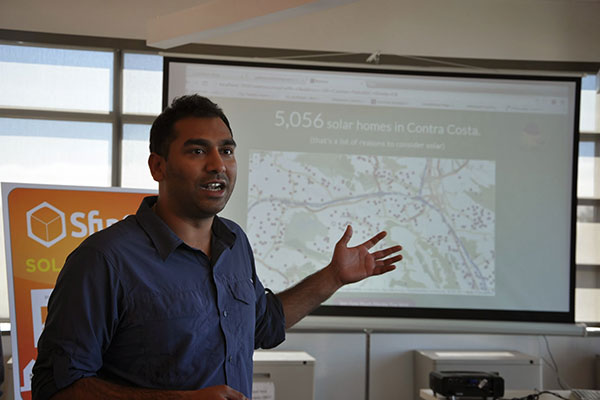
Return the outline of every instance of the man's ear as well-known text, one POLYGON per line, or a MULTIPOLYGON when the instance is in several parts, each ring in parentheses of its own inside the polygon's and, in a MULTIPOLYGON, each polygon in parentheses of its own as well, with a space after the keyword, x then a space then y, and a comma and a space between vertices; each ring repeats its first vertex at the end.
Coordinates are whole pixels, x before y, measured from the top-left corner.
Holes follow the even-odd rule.
POLYGON ((148 161, 148 165, 152 176, 155 181, 159 182, 163 180, 165 176, 166 164, 166 160, 160 155, 156 153, 152 152, 149 157, 148 161))

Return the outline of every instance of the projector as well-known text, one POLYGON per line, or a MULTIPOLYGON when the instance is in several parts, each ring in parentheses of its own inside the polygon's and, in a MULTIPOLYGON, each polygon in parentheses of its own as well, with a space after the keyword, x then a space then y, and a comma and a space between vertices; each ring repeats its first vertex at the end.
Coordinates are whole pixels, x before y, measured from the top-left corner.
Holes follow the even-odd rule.
POLYGON ((496 373, 465 371, 432 371, 429 375, 429 385, 435 395, 438 394, 448 397, 476 397, 485 399, 491 397, 495 399, 500 398, 504 395, 504 380, 496 373))

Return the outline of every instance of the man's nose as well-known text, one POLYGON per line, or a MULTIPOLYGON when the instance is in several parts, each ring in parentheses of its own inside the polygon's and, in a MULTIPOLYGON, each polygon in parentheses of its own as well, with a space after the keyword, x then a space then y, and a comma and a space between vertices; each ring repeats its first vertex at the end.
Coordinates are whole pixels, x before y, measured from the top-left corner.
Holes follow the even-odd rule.
POLYGON ((206 169, 211 172, 218 172, 216 173, 224 172, 226 169, 225 164, 221 156, 221 154, 217 148, 212 148, 207 155, 206 164, 206 169))

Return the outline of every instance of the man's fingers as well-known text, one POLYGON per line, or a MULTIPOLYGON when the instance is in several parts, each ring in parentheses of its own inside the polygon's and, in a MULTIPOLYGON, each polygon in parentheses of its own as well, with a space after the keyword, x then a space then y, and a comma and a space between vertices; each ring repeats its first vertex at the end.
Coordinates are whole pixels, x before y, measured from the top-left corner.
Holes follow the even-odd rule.
POLYGON ((373 270, 372 274, 373 276, 378 275, 385 274, 383 273, 389 272, 396 269, 396 266, 394 265, 384 265, 386 266, 377 267, 373 270))
POLYGON ((344 245, 346 247, 352 237, 353 233, 353 231, 351 225, 348 225, 343 235, 339 241, 338 243, 344 245))
POLYGON ((381 260, 376 261, 376 267, 382 267, 387 265, 391 265, 403 259, 403 256, 401 255, 397 255, 393 257, 387 259, 381 260))
POLYGON ((374 236, 359 246, 364 246, 368 249, 369 249, 375 245, 388 234, 384 231, 378 233, 374 236))
POLYGON ((249 400, 241 393, 227 385, 219 385, 217 386, 212 386, 205 389, 202 389, 195 393, 201 394, 197 397, 198 400, 203 399, 212 399, 235 400, 249 400))
POLYGON ((248 398, 246 397, 241 393, 229 387, 227 387, 227 392, 225 396, 225 399, 230 400, 248 400, 248 398))
POLYGON ((377 260, 386 257, 391 254, 396 253, 402 250, 402 246, 398 245, 381 250, 372 253, 373 257, 377 260))

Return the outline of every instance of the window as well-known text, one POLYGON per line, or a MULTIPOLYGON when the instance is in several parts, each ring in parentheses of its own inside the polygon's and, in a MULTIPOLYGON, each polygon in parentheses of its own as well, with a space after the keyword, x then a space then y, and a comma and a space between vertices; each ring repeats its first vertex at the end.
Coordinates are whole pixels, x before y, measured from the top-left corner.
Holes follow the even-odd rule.
POLYGON ((112 135, 112 127, 110 123, 93 122, 42 120, 10 118, 0 118, 0 182, 13 182, 102 186, 110 186, 111 168, 110 158, 112 135))
POLYGON ((124 57, 123 86, 123 113, 128 114, 151 115, 157 115, 161 112, 162 104, 162 76, 163 64, 161 56, 144 54, 126 53, 124 57))
MULTIPOLYGON (((4 45, 0 44, 0 182, 15 182, 91 186, 124 186, 146 188, 157 188, 147 169, 149 126, 161 109, 162 87, 162 57, 154 54, 126 53, 115 51, 4 45), (122 94, 119 102, 114 102, 115 94, 122 94), (121 157, 115 157, 115 149, 120 149, 121 157), (123 67, 115 71, 115 65, 123 67)), ((0 320, 8 317, 8 297, 6 277, 3 221, 0 213, 0 320)))
POLYGON ((159 114, 162 108, 162 95, 163 61, 161 56, 147 54, 125 53, 124 57, 123 82, 123 107, 124 117, 120 179, 122 187, 157 189, 157 183, 152 179, 147 166, 147 161, 149 153, 149 136, 150 128, 155 116, 159 114))
POLYGON ((112 109, 112 100, 113 52, 72 50, 34 47, 0 45, 0 107, 23 109, 74 111, 100 113, 109 113, 112 109))
POLYGON ((579 149, 578 182, 577 233, 576 261, 577 265, 576 290, 576 321, 600 323, 600 253, 598 245, 600 241, 600 188, 598 183, 600 178, 600 95, 596 76, 591 75, 583 78, 582 83, 580 126, 581 135, 579 149))
POLYGON ((600 130, 600 121, 598 118, 598 114, 600 111, 600 99, 598 99, 597 91, 598 85, 596 77, 597 76, 589 75, 582 79, 581 105, 580 116, 580 130, 583 132, 587 131, 596 132, 600 130))
POLYGON ((593 197, 598 190, 596 187, 594 179, 596 166, 597 165, 595 155, 595 141, 586 141, 580 140, 579 149, 578 172, 578 197, 593 197))
POLYGON ((147 163, 149 152, 149 139, 150 125, 134 124, 125 124, 123 128, 122 168, 121 181, 123 187, 157 189, 157 184, 150 175, 147 163))

